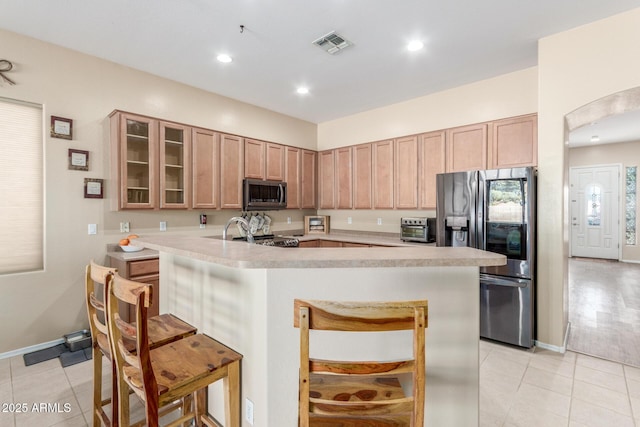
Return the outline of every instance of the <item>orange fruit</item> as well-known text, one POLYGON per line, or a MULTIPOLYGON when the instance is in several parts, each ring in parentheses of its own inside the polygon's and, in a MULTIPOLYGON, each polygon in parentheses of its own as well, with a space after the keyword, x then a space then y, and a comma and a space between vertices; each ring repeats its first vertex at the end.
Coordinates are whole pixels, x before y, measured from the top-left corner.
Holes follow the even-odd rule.
POLYGON ((131 234, 128 236, 127 237, 129 240, 134 239, 140 237, 136 234, 131 234))
POLYGON ((119 241, 119 245, 124 246, 128 246, 129 244, 129 240, 128 238, 124 238, 119 241))

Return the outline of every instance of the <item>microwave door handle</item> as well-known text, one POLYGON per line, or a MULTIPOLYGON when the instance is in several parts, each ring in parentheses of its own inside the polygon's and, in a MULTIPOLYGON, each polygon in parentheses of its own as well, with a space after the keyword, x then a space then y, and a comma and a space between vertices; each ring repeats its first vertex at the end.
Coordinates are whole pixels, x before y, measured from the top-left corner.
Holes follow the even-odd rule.
POLYGON ((284 193, 282 186, 282 184, 278 184, 278 200, 281 205, 283 203, 284 193))

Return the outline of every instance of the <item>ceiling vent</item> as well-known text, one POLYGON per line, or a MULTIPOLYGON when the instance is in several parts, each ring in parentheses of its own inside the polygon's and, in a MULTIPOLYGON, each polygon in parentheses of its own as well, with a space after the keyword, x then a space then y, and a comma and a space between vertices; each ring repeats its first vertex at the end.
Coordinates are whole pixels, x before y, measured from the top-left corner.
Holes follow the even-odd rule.
POLYGON ((343 37, 339 35, 334 32, 331 32, 321 37, 313 42, 313 43, 321 48, 330 54, 334 54, 352 45, 352 43, 347 40, 343 37))

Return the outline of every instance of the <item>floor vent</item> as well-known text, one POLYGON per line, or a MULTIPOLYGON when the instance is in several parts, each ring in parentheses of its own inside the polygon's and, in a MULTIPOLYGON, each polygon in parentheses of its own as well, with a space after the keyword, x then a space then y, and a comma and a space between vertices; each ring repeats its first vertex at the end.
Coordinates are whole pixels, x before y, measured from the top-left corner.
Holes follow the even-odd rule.
POLYGON ((330 54, 334 54, 352 45, 352 43, 334 32, 330 32, 314 41, 313 43, 324 50, 330 54))

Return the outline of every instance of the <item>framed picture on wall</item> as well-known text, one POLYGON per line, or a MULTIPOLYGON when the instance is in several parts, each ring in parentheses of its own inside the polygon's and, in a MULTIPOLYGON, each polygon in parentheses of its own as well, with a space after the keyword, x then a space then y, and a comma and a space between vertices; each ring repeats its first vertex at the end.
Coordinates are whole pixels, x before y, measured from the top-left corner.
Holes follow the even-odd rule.
POLYGON ((89 152, 84 150, 68 149, 68 169, 73 170, 89 171, 89 152))
POLYGON ((51 137, 72 140, 72 126, 73 124, 72 119, 63 118, 61 117, 51 116, 51 128, 50 132, 51 137))
POLYGON ((104 190, 103 179, 85 178, 84 181, 84 198, 98 198, 103 199, 104 190))

